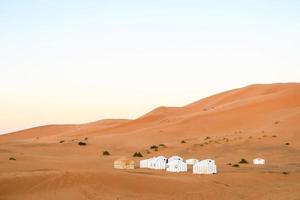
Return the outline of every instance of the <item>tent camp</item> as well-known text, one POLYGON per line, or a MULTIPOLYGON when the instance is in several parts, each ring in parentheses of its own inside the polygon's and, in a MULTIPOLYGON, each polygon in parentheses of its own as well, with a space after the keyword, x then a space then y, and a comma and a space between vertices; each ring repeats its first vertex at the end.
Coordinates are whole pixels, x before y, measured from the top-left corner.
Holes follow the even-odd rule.
POLYGON ((184 162, 186 162, 186 164, 191 165, 193 165, 197 162, 199 161, 196 159, 188 159, 184 162))
POLYGON ((193 167, 193 174, 213 174, 217 173, 217 169, 215 163, 215 161, 210 159, 206 159, 206 160, 199 161, 194 164, 193 167))
POLYGON ((253 159, 253 164, 258 165, 264 165, 265 164, 265 160, 261 158, 257 158, 253 159))
POLYGON ((171 172, 187 172, 187 164, 181 160, 173 160, 169 162, 168 162, 166 166, 166 171, 171 172))
POLYGON ((117 169, 134 169, 134 160, 127 158, 120 158, 122 159, 115 160, 114 163, 114 168, 117 169))

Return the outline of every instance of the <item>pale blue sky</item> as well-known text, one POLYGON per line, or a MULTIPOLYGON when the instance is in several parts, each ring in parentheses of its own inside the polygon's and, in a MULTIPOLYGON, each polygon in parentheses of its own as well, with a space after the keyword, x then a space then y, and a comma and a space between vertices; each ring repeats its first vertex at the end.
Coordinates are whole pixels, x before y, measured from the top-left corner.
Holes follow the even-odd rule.
POLYGON ((159 105, 180 106, 221 91, 256 83, 289 82, 300 82, 300 1, 249 1, 191 1, 187 0, 119 1, 65 1, 61 0, 38 1, 8 1, 0 0, 0 123, 0 133, 51 123, 78 123, 107 118, 135 118, 159 105))

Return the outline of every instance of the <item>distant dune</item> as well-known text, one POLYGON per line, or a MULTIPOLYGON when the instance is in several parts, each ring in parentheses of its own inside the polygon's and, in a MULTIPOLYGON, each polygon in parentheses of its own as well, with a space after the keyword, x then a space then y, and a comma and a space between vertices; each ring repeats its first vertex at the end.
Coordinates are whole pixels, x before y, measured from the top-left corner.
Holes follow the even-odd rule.
MULTIPOLYGON (((252 85, 214 95, 182 107, 159 107, 134 120, 118 119, 102 120, 85 124, 53 125, 42 126, 7 134, 0 136, 0 199, 158 199, 295 199, 299 199, 300 177, 300 83, 277 83, 252 85), (123 156, 132 157, 133 152, 141 152, 146 158, 159 155, 169 156, 177 154, 187 158, 196 158, 200 159, 211 158, 216 160, 219 173, 213 176, 197 176, 190 173, 178 174, 172 174, 161 171, 142 169, 120 171, 112 169, 113 160, 123 156), (244 158, 251 162, 254 157, 262 157, 266 159, 266 166, 257 167, 250 164, 242 165, 237 169, 228 164, 233 164, 244 158), (157 152, 151 150, 150 145, 164 144, 166 148, 159 148, 157 152), (106 157, 101 155, 106 149, 112 155, 106 157), (78 146, 79 141, 87 142, 87 146, 78 146), (17 160, 8 160, 11 156, 17 160)), ((134 158, 138 163, 139 159, 134 158)))

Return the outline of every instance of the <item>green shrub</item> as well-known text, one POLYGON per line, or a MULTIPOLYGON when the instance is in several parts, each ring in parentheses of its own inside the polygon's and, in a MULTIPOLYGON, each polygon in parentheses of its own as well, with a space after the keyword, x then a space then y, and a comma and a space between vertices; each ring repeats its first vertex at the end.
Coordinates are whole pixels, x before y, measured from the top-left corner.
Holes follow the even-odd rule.
POLYGON ((143 157, 143 155, 139 152, 135 152, 133 155, 133 157, 143 157))
POLYGON ((78 145, 83 146, 88 145, 84 142, 80 141, 78 144, 78 145))
POLYGON ((107 151, 103 151, 102 155, 105 156, 109 156, 111 154, 107 151))
POLYGON ((16 158, 12 157, 10 157, 9 160, 16 160, 16 158))
POLYGON ((243 158, 238 162, 241 164, 248 164, 248 161, 243 158))
POLYGON ((239 164, 233 164, 232 167, 239 167, 239 164))

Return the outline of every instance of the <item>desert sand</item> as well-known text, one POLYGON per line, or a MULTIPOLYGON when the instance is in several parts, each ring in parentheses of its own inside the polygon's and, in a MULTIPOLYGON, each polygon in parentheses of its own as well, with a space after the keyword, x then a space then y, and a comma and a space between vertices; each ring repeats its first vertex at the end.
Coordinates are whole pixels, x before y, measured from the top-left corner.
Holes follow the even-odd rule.
POLYGON ((275 84, 253 85, 217 94, 182 107, 160 107, 134 120, 118 119, 102 120, 86 124, 50 125, 38 127, 7 134, 0 136, 0 199, 102 199, 106 200, 141 199, 249 199, 279 199, 300 200, 300 83, 277 83, 275 84), (191 158, 203 159, 210 158, 215 160, 218 168, 218 173, 214 175, 193 175, 190 169, 188 173, 169 173, 162 171, 138 168, 138 161, 142 158, 135 158, 137 168, 133 170, 119 170, 113 169, 113 161, 121 157, 132 157, 134 152, 141 152, 145 158, 161 155, 167 156, 179 155, 186 159, 191 158), (266 166, 257 166, 251 164, 252 159, 260 156, 266 160, 266 166), (231 167, 242 158, 248 160, 250 164, 240 164, 240 167, 231 167), (157 151, 150 150, 151 145, 166 144, 157 151), (101 154, 106 150, 112 155, 106 157, 101 154), (86 146, 77 145, 79 141, 86 142, 86 146))

